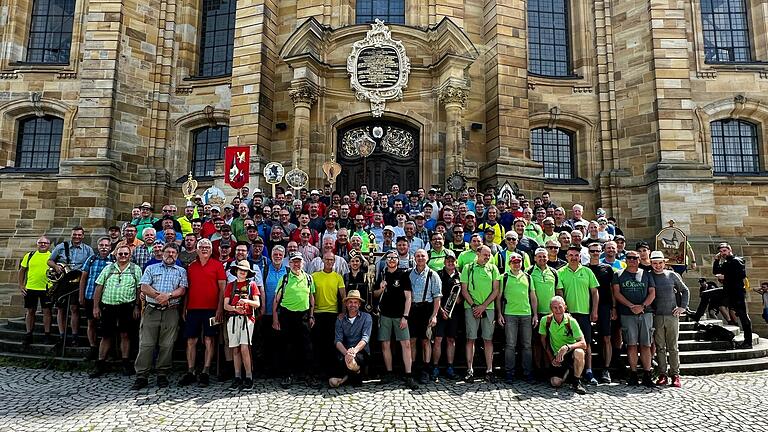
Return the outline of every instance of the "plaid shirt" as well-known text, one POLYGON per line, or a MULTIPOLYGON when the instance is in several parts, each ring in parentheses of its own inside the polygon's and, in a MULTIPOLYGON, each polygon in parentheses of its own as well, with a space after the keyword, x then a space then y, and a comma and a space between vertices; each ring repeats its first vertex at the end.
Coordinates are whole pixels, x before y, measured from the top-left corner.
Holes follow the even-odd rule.
POLYGON ((133 263, 129 263, 125 270, 121 272, 117 263, 111 263, 102 270, 98 277, 96 283, 104 287, 102 292, 101 303, 108 305, 116 305, 135 302, 137 293, 142 275, 140 267, 133 263))
POLYGON ((138 245, 134 250, 132 254, 131 261, 138 265, 142 269, 146 267, 147 262, 154 256, 152 250, 153 249, 152 245, 138 245))
POLYGON ((91 300, 93 297, 95 290, 96 281, 103 269, 110 263, 114 262, 114 258, 110 253, 106 258, 102 258, 98 255, 93 255, 87 259, 83 267, 83 271, 88 273, 88 277, 84 294, 85 298, 91 300))
MULTIPOLYGON (((180 287, 188 288, 187 273, 185 269, 177 265, 167 265, 164 263, 149 265, 145 270, 141 278, 140 283, 149 285, 158 292, 168 294, 180 287)), ((170 305, 179 305, 179 298, 171 299, 170 305)), ((147 303, 155 304, 157 302, 148 296, 146 299, 147 303)))

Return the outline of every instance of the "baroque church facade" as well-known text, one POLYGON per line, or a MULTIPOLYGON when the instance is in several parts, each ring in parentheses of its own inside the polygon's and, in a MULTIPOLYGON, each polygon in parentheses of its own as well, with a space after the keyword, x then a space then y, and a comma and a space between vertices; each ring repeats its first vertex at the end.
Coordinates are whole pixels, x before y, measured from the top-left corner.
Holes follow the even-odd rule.
POLYGON ((584 203, 588 215, 600 206, 616 217, 629 239, 650 239, 672 218, 687 233, 706 266, 711 263, 711 242, 728 240, 747 258, 755 277, 768 277, 768 204, 768 160, 768 8, 764 0, 495 0, 15 0, 0 0, 0 236, 1 284, 13 284, 19 258, 42 232, 61 238, 76 224, 98 234, 114 222, 128 220, 131 208, 141 202, 184 204, 179 187, 190 171, 200 181, 201 190, 216 181, 231 197, 235 191, 221 184, 223 148, 227 145, 251 145, 251 187, 266 186, 260 174, 266 162, 276 161, 308 172, 310 188, 323 185, 322 163, 334 158, 344 167, 336 185, 345 190, 364 184, 380 190, 397 181, 403 190, 435 185, 443 188, 454 171, 475 186, 513 184, 528 196, 547 190, 559 204, 584 203), (362 136, 378 144, 364 162, 355 144, 362 136), (379 88, 399 87, 376 103, 379 88))

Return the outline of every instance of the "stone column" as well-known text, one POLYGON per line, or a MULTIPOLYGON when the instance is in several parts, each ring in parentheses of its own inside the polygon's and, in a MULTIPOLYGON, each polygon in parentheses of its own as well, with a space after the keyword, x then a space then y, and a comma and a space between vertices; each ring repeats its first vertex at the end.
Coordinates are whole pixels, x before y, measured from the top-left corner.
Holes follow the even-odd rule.
MULTIPOLYGON (((461 87, 449 85, 440 90, 439 101, 444 105, 446 113, 446 133, 445 152, 446 160, 444 177, 449 175, 455 171, 463 169, 464 155, 462 127, 463 121, 463 112, 466 107, 468 94, 467 90, 461 87)), ((446 178, 438 179, 440 183, 444 182, 446 178)))
POLYGON ((310 115, 311 107, 317 100, 318 90, 312 85, 307 82, 293 85, 289 90, 289 94, 294 104, 294 125, 293 132, 294 146, 292 159, 293 161, 293 167, 297 167, 308 173, 310 178, 314 175, 309 163, 310 151, 309 153, 310 130, 310 115))

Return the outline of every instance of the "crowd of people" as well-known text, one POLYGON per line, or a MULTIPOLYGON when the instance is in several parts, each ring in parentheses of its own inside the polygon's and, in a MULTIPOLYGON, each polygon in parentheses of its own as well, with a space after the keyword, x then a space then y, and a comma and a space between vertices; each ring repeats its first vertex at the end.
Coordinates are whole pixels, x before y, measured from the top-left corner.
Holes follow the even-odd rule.
MULTIPOLYGON (((20 263, 19 288, 25 296, 27 332, 25 343, 32 344, 37 304, 43 308, 44 342, 78 346, 81 310, 84 314, 94 379, 108 373, 110 352, 121 354, 123 375, 136 375, 133 389, 148 387, 150 371, 155 370, 157 386, 168 387, 173 349, 180 330, 185 341, 187 368, 178 385, 208 385, 218 346, 224 346, 225 367, 233 372, 232 389, 251 389, 255 372, 281 376, 285 388, 302 376, 312 388, 327 378, 328 386, 361 385, 376 347, 385 368, 380 381, 391 383, 402 365, 404 384, 411 389, 439 379, 474 381, 476 339, 482 339, 478 377, 492 382, 543 379, 558 387, 568 382, 579 395, 587 392, 585 386, 611 382, 619 351, 626 348, 629 385, 681 385, 678 345, 679 318, 687 313, 700 320, 707 309, 722 306, 728 320, 738 320, 748 335, 752 328, 746 311, 743 258, 735 257, 728 243, 720 244, 712 272, 723 285, 719 304, 706 304, 694 313, 688 309, 689 292, 681 276, 687 266, 670 267, 662 253, 641 240, 631 249, 616 221, 600 208, 590 220, 579 203, 568 211, 552 202, 547 192, 529 200, 520 195, 504 200, 490 187, 484 194, 471 187, 457 194, 420 189, 402 194, 395 184, 388 193, 361 188, 343 195, 326 188, 294 193, 278 188, 274 198, 244 187, 233 200, 221 206, 204 203, 200 195, 186 203, 181 216, 172 204, 164 204, 158 217, 148 201, 133 209, 131 220, 108 229, 108 235, 96 240, 96 251, 86 244, 83 227, 73 227, 70 239, 52 247, 49 237, 39 237, 36 250, 25 255, 20 263), (497 374, 493 368, 494 332, 504 340, 503 370, 497 374), (462 338, 467 372, 458 376, 456 345, 462 338), (51 336, 52 308, 57 308, 59 339, 51 336), (136 359, 131 359, 131 342, 138 340, 136 359), (201 337, 204 355, 201 362, 196 358, 201 337), (654 355, 657 363, 656 378, 651 374, 654 355), (119 336, 119 350, 111 347, 119 336)), ((696 267, 692 253, 685 264, 696 267)), ((751 347, 751 339, 746 338, 741 347, 751 347)))

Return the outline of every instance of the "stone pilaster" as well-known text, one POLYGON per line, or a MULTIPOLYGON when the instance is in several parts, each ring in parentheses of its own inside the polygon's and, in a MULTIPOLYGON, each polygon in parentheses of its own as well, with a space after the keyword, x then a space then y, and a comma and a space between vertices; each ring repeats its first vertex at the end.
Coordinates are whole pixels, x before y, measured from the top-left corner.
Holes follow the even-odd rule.
POLYGON ((446 134, 445 153, 446 163, 444 176, 448 176, 455 171, 463 169, 463 165, 465 152, 463 140, 462 126, 464 119, 463 113, 467 105, 468 91, 460 87, 450 85, 445 87, 440 91, 439 98, 445 109, 446 115, 446 134))
POLYGON ((298 167, 308 173, 312 177, 310 170, 310 152, 309 148, 310 138, 310 114, 312 105, 317 101, 318 95, 317 89, 312 85, 308 83, 298 83, 291 87, 288 93, 294 104, 293 129, 294 144, 293 155, 293 161, 294 167, 298 167))

